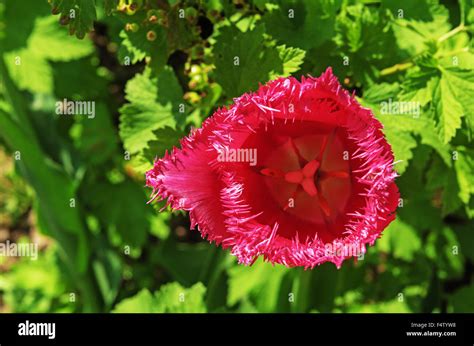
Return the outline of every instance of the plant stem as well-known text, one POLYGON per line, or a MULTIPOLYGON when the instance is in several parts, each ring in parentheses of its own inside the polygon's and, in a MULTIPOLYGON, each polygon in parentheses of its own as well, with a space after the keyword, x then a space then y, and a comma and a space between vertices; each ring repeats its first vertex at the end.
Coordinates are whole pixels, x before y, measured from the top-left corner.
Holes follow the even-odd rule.
POLYGON ((399 63, 390 67, 383 69, 380 73, 381 76, 385 76, 401 71, 405 70, 413 66, 414 64, 413 62, 409 61, 410 62, 403 63, 399 63))
POLYGON ((438 38, 437 42, 440 43, 463 31, 466 29, 464 25, 465 24, 460 24, 460 25, 438 38))

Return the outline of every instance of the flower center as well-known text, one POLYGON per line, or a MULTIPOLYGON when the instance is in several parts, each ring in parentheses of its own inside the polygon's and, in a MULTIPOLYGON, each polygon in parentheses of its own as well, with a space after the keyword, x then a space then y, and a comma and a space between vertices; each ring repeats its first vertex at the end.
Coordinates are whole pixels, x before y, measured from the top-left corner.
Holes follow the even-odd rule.
POLYGON ((351 169, 350 153, 354 149, 344 128, 316 122, 299 121, 294 123, 281 121, 264 126, 243 140, 240 148, 255 148, 257 152, 257 164, 248 171, 248 165, 241 165, 241 175, 245 180, 244 197, 252 207, 255 213, 261 213, 256 219, 263 224, 279 224, 277 236, 290 240, 296 236, 303 242, 307 237, 312 238, 316 235, 326 242, 342 235, 347 213, 354 191, 358 190, 351 169))
POLYGON ((258 167, 260 175, 264 176, 265 183, 275 199, 284 211, 312 222, 325 224, 334 220, 344 209, 349 198, 351 188, 350 171, 348 155, 341 137, 337 134, 338 128, 332 128, 316 135, 288 136, 282 140, 282 144, 276 147, 264 162, 264 166, 258 167))

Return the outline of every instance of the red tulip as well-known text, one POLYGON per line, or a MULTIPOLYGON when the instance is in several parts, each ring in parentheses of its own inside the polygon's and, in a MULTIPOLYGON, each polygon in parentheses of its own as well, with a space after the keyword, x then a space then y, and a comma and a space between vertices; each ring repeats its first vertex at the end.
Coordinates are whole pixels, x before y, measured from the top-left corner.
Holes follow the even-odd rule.
POLYGON ((260 255, 272 263, 310 268, 330 260, 339 268, 344 259, 362 254, 366 251, 366 244, 372 245, 395 216, 399 193, 394 181, 396 174, 393 168, 393 153, 381 130, 382 126, 369 109, 364 108, 340 85, 329 68, 320 78, 302 77, 301 82, 292 77, 274 80, 259 88, 255 93, 245 94, 235 99, 232 106, 218 110, 197 129, 181 141, 181 149, 176 149, 155 161, 154 166, 146 175, 147 185, 153 188, 152 200, 166 199, 171 208, 189 210, 193 228, 197 224, 203 237, 229 248, 242 264, 251 264, 260 255))

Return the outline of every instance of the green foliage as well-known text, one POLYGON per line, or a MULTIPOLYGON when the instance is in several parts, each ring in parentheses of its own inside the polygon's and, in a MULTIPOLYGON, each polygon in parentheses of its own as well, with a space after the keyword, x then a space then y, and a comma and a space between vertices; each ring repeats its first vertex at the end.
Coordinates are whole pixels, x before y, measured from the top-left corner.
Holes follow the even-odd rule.
POLYGON ((21 90, 27 90, 32 92, 45 93, 51 93, 53 90, 53 72, 49 62, 58 61, 68 61, 80 58, 91 54, 93 50, 93 46, 91 42, 85 41, 71 40, 68 36, 66 30, 58 30, 57 25, 53 17, 48 16, 44 17, 36 18, 33 29, 26 43, 26 48, 10 51, 4 55, 5 62, 14 81, 21 90))
POLYGON ((287 76, 292 72, 296 72, 303 60, 305 52, 300 49, 283 46, 278 46, 276 50, 273 46, 263 46, 265 28, 261 24, 254 29, 246 32, 241 32, 237 27, 222 27, 219 31, 219 35, 213 48, 213 52, 215 63, 215 79, 222 86, 227 97, 236 97, 243 93, 256 88, 261 80, 267 80, 272 76, 287 76), (252 63, 256 58, 260 63, 257 65, 252 63))
POLYGON ((0 242, 7 236, 19 242, 35 242, 42 238, 38 260, 0 257, 0 310, 19 312, 449 312, 472 312, 474 245, 474 149, 474 73, 474 8, 471 1, 460 0, 458 4, 435 0, 344 1, 340 0, 239 1, 53 0, 0 1, 0 242), (259 85, 277 77, 318 75, 330 65, 340 81, 382 124, 384 133, 393 150, 401 197, 396 219, 360 260, 346 263, 339 270, 327 263, 308 271, 257 261, 250 267, 238 265, 229 252, 203 241, 197 231, 190 229, 187 215, 169 210, 163 203, 147 204, 151 190, 144 188, 144 174, 156 158, 180 145, 180 140, 220 107, 231 104, 232 98, 257 89, 259 85), (57 114, 58 102, 65 100, 95 102, 95 116, 57 114))
POLYGON ((200 282, 187 289, 176 283, 171 283, 162 286, 160 290, 153 295, 146 289, 141 291, 134 296, 130 298, 125 299, 118 304, 113 311, 117 313, 193 313, 199 313, 206 312, 206 308, 204 302, 204 295, 206 291, 205 287, 200 282))
POLYGON ((60 14, 60 20, 61 24, 67 24, 69 28, 69 34, 75 34, 80 39, 84 38, 87 33, 93 28, 93 22, 97 17, 95 0, 51 0, 52 11, 53 14, 60 14))

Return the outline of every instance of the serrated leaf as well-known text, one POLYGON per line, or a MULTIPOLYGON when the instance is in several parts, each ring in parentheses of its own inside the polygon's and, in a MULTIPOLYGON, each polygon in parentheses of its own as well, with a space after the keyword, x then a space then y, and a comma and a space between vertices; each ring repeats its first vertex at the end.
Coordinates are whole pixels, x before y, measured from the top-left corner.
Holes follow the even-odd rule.
POLYGON ((451 92, 450 96, 455 100, 449 101, 454 104, 457 103, 456 108, 457 114, 465 115, 471 129, 474 129, 474 100, 471 95, 474 95, 474 70, 468 70, 456 68, 452 68, 448 69, 442 68, 442 79, 444 79, 449 87, 451 92))
POLYGON ((442 77, 439 81, 434 91, 433 100, 438 123, 437 126, 444 143, 449 143, 454 136, 456 132, 461 126, 461 118, 463 115, 463 108, 456 98, 453 87, 449 80, 445 77, 442 77))
POLYGON ((408 161, 412 156, 411 151, 415 146, 413 134, 421 137, 421 143, 428 145, 436 150, 448 167, 450 167, 452 163, 449 152, 449 148, 441 142, 434 126, 433 120, 422 112, 420 115, 394 114, 382 114, 382 108, 386 106, 388 102, 401 102, 397 95, 399 88, 399 84, 391 84, 383 83, 380 85, 375 84, 364 92, 364 99, 360 99, 363 104, 371 109, 384 126, 384 130, 394 151, 396 160, 403 160, 406 162, 397 164, 396 169, 401 173, 405 171, 408 161))
POLYGON ((97 17, 95 0, 52 0, 50 3, 54 13, 60 13, 61 16, 69 18, 68 19, 69 34, 75 34, 78 39, 83 39, 87 33, 93 29, 93 23, 97 17))
POLYGON ((393 43, 395 39, 387 12, 377 8, 371 7, 359 3, 354 5, 346 6, 339 16, 337 16, 336 27, 337 34, 334 40, 338 46, 340 59, 349 63, 343 65, 343 69, 344 73, 352 76, 355 81, 363 84, 370 85, 378 76, 378 71, 399 61, 403 56, 393 43))
POLYGON ((157 157, 163 156, 166 151, 171 149, 179 144, 179 139, 183 137, 184 133, 180 131, 173 129, 169 127, 164 128, 153 131, 154 139, 148 142, 147 146, 144 151, 144 155, 147 160, 151 162, 157 157))
POLYGON ((146 57, 151 57, 149 65, 153 70, 156 73, 160 72, 165 66, 168 56, 168 45, 165 30, 159 26, 153 28, 156 38, 152 41, 147 39, 148 28, 140 24, 138 31, 135 32, 122 30, 119 35, 122 40, 122 49, 119 53, 119 58, 122 64, 136 63, 142 60, 146 57))
POLYGON ((402 48, 409 48, 411 53, 415 54, 425 47, 423 43, 431 39, 436 39, 449 30, 451 26, 449 22, 449 14, 448 9, 436 1, 428 0, 418 0, 416 3, 410 0, 382 0, 382 4, 383 8, 388 8, 393 14, 396 19, 397 25, 394 26, 398 42, 402 48))
POLYGON ((282 63, 277 51, 267 47, 263 44, 264 40, 264 28, 261 24, 253 30, 243 33, 235 27, 225 27, 221 28, 213 48, 213 52, 216 68, 214 72, 216 81, 223 87, 227 97, 231 98, 256 89, 261 82, 268 80, 271 72, 282 69, 282 63), (258 61, 258 64, 253 62, 258 61))
POLYGON ((400 101, 415 102, 419 102, 422 108, 432 101, 434 91, 439 81, 439 74, 433 69, 416 69, 418 70, 409 71, 401 86, 402 90, 399 96, 400 101))
POLYGON ((176 127, 176 121, 175 117, 178 117, 178 105, 182 100, 182 90, 171 68, 167 68, 163 70, 158 79, 150 77, 150 69, 137 75, 127 83, 126 90, 126 98, 129 102, 120 108, 120 136, 123 140, 125 149, 132 154, 136 154, 147 147, 147 142, 155 139, 153 131, 168 126, 172 128, 176 127))
POLYGON ((282 77, 286 77, 299 70, 302 63, 303 63, 306 52, 302 49, 289 47, 288 48, 284 45, 276 47, 279 53, 280 58, 283 64, 283 70, 280 75, 278 72, 271 76, 272 79, 278 76, 282 77))

